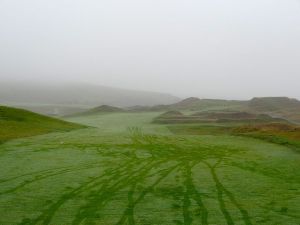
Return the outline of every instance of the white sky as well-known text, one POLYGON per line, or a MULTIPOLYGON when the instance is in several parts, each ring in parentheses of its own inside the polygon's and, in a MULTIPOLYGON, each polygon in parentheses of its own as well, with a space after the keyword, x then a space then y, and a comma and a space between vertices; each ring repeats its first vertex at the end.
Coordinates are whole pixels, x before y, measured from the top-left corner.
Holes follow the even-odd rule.
POLYGON ((286 96, 300 98, 300 0, 122 0, 0 0, 0 81, 9 79, 20 80, 73 81, 84 81, 89 83, 135 89, 168 92, 181 97, 194 96, 206 98, 220 98, 245 99, 255 96, 286 96))

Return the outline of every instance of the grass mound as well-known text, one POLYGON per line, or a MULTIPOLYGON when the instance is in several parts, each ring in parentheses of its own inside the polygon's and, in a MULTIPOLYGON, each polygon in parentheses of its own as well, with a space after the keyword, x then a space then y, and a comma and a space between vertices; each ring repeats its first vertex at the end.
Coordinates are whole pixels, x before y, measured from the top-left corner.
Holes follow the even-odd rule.
POLYGON ((197 118, 191 118, 193 117, 187 116, 183 114, 179 111, 172 110, 174 111, 168 111, 160 115, 153 120, 154 123, 167 124, 185 123, 191 123, 195 122, 195 119, 197 120, 197 118))
POLYGON ((52 132, 59 131, 68 131, 74 129, 83 128, 84 126, 64 121, 35 113, 26 110, 9 107, 4 106, 0 106, 0 143, 12 139, 31 136, 52 132))
POLYGON ((121 108, 107 105, 102 105, 91 109, 84 112, 71 115, 69 116, 85 116, 97 114, 106 113, 111 113, 124 112, 125 110, 121 108))
POLYGON ((229 112, 228 111, 206 112, 199 112, 192 115, 184 115, 177 111, 169 111, 162 114, 153 120, 156 123, 168 124, 185 123, 192 123, 215 122, 220 123, 227 122, 250 123, 256 123, 279 122, 287 122, 283 119, 279 118, 274 118, 268 115, 264 114, 257 114, 246 112, 237 112, 233 111, 229 112))
POLYGON ((199 116, 203 118, 212 119, 231 119, 235 120, 242 119, 253 119, 257 118, 257 115, 255 114, 250 113, 246 112, 200 112, 202 113, 197 113, 193 115, 195 116, 199 116))
POLYGON ((101 106, 93 108, 94 109, 89 110, 90 113, 107 112, 121 112, 125 111, 121 108, 107 105, 101 105, 101 106))
POLYGON ((253 98, 253 99, 249 101, 249 105, 250 109, 260 112, 266 112, 288 110, 288 111, 293 110, 299 110, 300 108, 300 101, 299 101, 296 99, 292 99, 285 97, 265 97, 261 98, 253 98))
POLYGON ((183 100, 177 103, 169 105, 167 108, 169 109, 176 110, 193 110, 191 111, 204 110, 223 109, 223 110, 227 109, 228 110, 235 110, 240 109, 245 107, 246 102, 233 100, 212 99, 201 99, 193 97, 191 97, 183 100))
POLYGON ((181 117, 185 115, 178 111, 169 111, 167 112, 166 112, 160 115, 159 117, 162 118, 177 117, 181 117))
POLYGON ((274 118, 266 114, 257 114, 246 112, 202 112, 192 115, 208 120, 212 120, 215 122, 231 122, 240 121, 249 122, 285 122, 285 120, 280 118, 274 118))

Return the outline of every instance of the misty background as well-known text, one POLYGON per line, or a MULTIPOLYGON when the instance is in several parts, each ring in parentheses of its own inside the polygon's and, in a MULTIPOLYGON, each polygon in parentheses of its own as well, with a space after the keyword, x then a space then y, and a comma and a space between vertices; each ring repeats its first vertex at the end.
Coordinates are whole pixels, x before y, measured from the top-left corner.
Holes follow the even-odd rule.
MULTIPOLYGON (((153 0, 111 0, 107 1, 87 0, 29 0, 25 1, 13 0, 0 0, 0 76, 3 91, 5 86, 13 93, 7 84, 15 82, 20 86, 44 83, 49 84, 76 84, 80 83, 154 92, 168 93, 181 98, 192 96, 203 98, 248 99, 257 96, 286 96, 300 99, 300 1, 296 0, 153 0)), ((168 95, 166 102, 174 102, 178 98, 168 95)), ((161 99, 160 95, 155 99, 161 99)))

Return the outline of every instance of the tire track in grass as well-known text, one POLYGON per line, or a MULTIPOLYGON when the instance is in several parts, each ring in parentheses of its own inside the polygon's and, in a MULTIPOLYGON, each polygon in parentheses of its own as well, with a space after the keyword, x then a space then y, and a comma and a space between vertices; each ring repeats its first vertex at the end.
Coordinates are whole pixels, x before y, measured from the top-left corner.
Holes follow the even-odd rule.
MULTIPOLYGON (((69 166, 53 168, 43 170, 27 173, 26 173, 16 176, 5 179, 1 179, 0 182, 1 183, 3 183, 15 180, 19 178, 21 178, 25 176, 38 175, 44 175, 49 173, 54 172, 58 170, 67 169, 73 168, 78 168, 78 164, 76 167, 74 166, 69 166)), ((87 163, 81 164, 82 166, 85 165, 98 164, 99 162, 95 163, 87 163)))
MULTIPOLYGON (((74 166, 68 166, 52 168, 42 170, 38 171, 31 172, 16 176, 4 179, 0 179, 0 183, 3 183, 15 180, 19 178, 21 178, 25 176, 38 175, 46 175, 46 173, 51 173, 56 171, 57 170, 67 169, 76 168, 74 169, 78 168, 78 165, 74 166)), ((85 163, 81 164, 82 166, 86 165, 99 164, 99 162, 94 162, 92 163, 85 163)), ((96 146, 98 146, 97 144, 96 146)), ((74 146, 73 147, 74 149, 74 146)))
POLYGON ((191 203, 191 198, 190 194, 191 194, 190 186, 190 182, 188 173, 190 172, 189 169, 189 162, 184 162, 184 167, 182 170, 182 172, 185 178, 186 178, 184 182, 185 190, 183 194, 183 205, 182 209, 184 225, 188 225, 192 224, 193 219, 192 219, 190 210, 189 210, 191 203))
MULTIPOLYGON (((100 179, 110 175, 118 174, 118 175, 123 173, 127 171, 131 165, 133 164, 129 162, 125 162, 123 166, 123 164, 116 168, 96 177, 91 181, 89 181, 81 185, 77 188, 70 192, 63 195, 54 203, 38 217, 35 219, 25 223, 21 223, 20 225, 31 224, 29 225, 34 225, 40 222, 44 225, 46 225, 50 223, 53 217, 60 207, 69 200, 77 196, 83 192, 87 191, 103 182, 101 181, 97 181, 100 179)), ((132 160, 130 161, 134 161, 136 160, 132 160)))
POLYGON ((161 163, 162 162, 154 162, 152 159, 149 163, 141 168, 137 168, 136 170, 121 177, 120 177, 118 173, 115 177, 111 178, 103 185, 97 190, 97 195, 90 200, 85 206, 80 208, 72 223, 73 225, 77 225, 84 221, 88 217, 95 217, 96 214, 98 210, 104 207, 113 196, 116 192, 122 189, 137 179, 138 177, 143 176, 147 173, 155 166, 161 163))
POLYGON ((121 219, 115 224, 120 225, 124 224, 125 221, 128 221, 129 225, 133 225, 135 224, 134 215, 134 203, 133 196, 137 183, 134 183, 131 188, 128 192, 128 203, 126 208, 121 219))
POLYGON ((133 225, 135 224, 134 217, 134 203, 133 196, 136 186, 136 182, 132 187, 130 191, 128 193, 128 221, 129 225, 133 225))
MULTIPOLYGON (((153 184, 149 186, 145 189, 142 192, 133 203, 129 201, 128 204, 128 205, 119 221, 115 224, 117 225, 121 225, 125 223, 128 216, 128 221, 130 224, 129 217, 134 217, 134 209, 139 202, 144 199, 145 196, 149 193, 165 178, 174 170, 179 166, 177 165, 176 165, 170 168, 161 170, 154 174, 149 175, 148 177, 155 175, 164 171, 164 172, 161 177, 158 178, 153 184), (132 207, 132 211, 131 209, 132 207), (130 214, 131 213, 133 214, 130 214)), ((144 177, 143 180, 147 178, 147 177, 144 177)), ((141 182, 141 180, 138 181, 141 182)))
POLYGON ((65 169, 60 171, 54 172, 49 172, 41 174, 29 180, 26 180, 22 182, 13 188, 9 189, 5 191, 0 192, 0 195, 11 193, 12 193, 28 185, 36 182, 42 180, 55 176, 60 175, 67 173, 71 173, 80 170, 82 170, 96 168, 96 166, 86 165, 85 166, 79 167, 77 167, 73 169, 65 169))
MULTIPOLYGON (((264 176, 274 179, 279 179, 280 181, 278 182, 292 183, 290 184, 297 183, 298 185, 299 181, 294 178, 296 177, 283 175, 281 171, 276 169, 272 168, 272 171, 266 171, 264 170, 269 168, 262 168, 264 167, 259 168, 259 165, 251 166, 247 166, 246 162, 242 165, 234 162, 229 164, 227 165, 229 165, 239 169, 242 170, 253 173, 257 175, 264 176)), ((270 167, 269 169, 271 169, 270 167)))
MULTIPOLYGON (((78 212, 73 221, 73 223, 81 222, 85 217, 81 216, 85 214, 88 215, 94 214, 97 212, 90 212, 92 211, 88 209, 91 209, 93 207, 97 209, 97 203, 98 201, 103 205, 99 196, 102 195, 110 191, 110 193, 118 186, 116 186, 120 181, 120 176, 122 181, 127 179, 131 176, 127 177, 125 176, 128 175, 128 168, 127 170, 123 177, 119 175, 122 175, 120 174, 116 174, 116 176, 108 178, 105 183, 103 182, 99 189, 98 188, 97 193, 100 193, 100 195, 99 194, 90 201, 89 201, 87 205, 78 210, 78 212), (109 185, 112 182, 116 182, 110 186, 112 187, 109 187, 109 185)), ((132 172, 132 174, 139 172, 143 167, 142 168, 138 168, 137 170, 132 172)), ((138 163, 135 163, 131 165, 132 167, 138 163)), ((107 193, 106 195, 100 197, 108 197, 107 193)), ((111 197, 113 196, 108 196, 111 197)))
POLYGON ((187 190, 191 193, 190 196, 191 198, 195 200, 197 204, 200 209, 201 219, 201 224, 204 225, 208 225, 208 211, 203 202, 202 199, 201 195, 197 190, 194 184, 192 176, 192 169, 195 165, 199 163, 200 162, 195 163, 191 166, 189 162, 188 161, 185 165, 185 170, 186 182, 185 180, 187 190))
MULTIPOLYGON (((230 192, 219 182, 220 186, 223 190, 223 191, 228 197, 233 204, 237 207, 241 214, 245 224, 248 225, 252 225, 252 222, 251 221, 248 213, 247 210, 244 209, 240 203, 238 203, 236 199, 232 193, 230 192)), ((217 176, 216 177, 218 180, 217 176)))
POLYGON ((213 166, 212 167, 209 163, 205 163, 210 169, 213 179, 216 185, 218 196, 218 198, 220 205, 221 210, 223 213, 228 225, 233 225, 234 223, 229 213, 226 209, 225 203, 223 199, 223 194, 225 194, 236 208, 240 211, 243 220, 246 225, 252 225, 252 223, 251 221, 248 213, 236 199, 234 195, 229 191, 224 186, 220 181, 215 170, 216 170, 217 165, 220 161, 218 163, 213 166))
MULTIPOLYGON (((202 200, 202 194, 198 192, 193 181, 192 168, 203 159, 208 157, 190 151, 186 152, 174 145, 164 143, 164 141, 151 136, 149 137, 145 136, 136 138, 142 141, 133 144, 134 150, 122 165, 117 166, 117 168, 106 171, 102 174, 82 184, 78 187, 60 196, 58 200, 45 210, 42 213, 39 217, 29 222, 21 224, 29 224, 33 225, 38 224, 49 225, 55 214, 67 201, 82 195, 86 198, 86 204, 79 205, 72 222, 73 225, 78 225, 83 223, 94 224, 97 219, 101 218, 101 211, 108 203, 113 201, 114 197, 118 192, 129 189, 127 196, 128 203, 117 225, 126 223, 133 225, 135 224, 135 208, 144 198, 150 192, 175 169, 179 167, 184 175, 185 192, 183 194, 183 208, 182 206, 184 225, 191 225, 193 221, 192 215, 190 211, 191 199, 195 201, 200 209, 201 215, 201 225, 208 225, 208 212, 202 200), (158 174, 158 178, 148 187, 146 187, 134 200, 134 195, 136 192, 136 185, 144 180, 158 174), (152 158, 138 158, 135 152, 141 149, 151 153, 152 158), (176 166, 170 166, 168 162, 179 162, 176 166), (157 171, 162 165, 168 168, 157 171)), ((217 176, 215 168, 220 161, 215 165, 210 167, 211 173, 216 185, 220 207, 225 217, 224 211, 228 213, 227 224, 232 225, 234 223, 226 207, 224 199, 225 194, 235 206, 242 207, 235 199, 233 195, 222 185, 217 176), (233 223, 228 223, 228 217, 230 221, 233 223)), ((47 173, 47 175, 54 176, 54 173, 47 173)), ((118 155, 109 155, 112 157, 118 155)), ((242 214, 245 213, 240 210, 242 214)), ((245 224, 252 225, 251 223, 245 224)))
POLYGON ((26 180, 24 181, 20 184, 13 188, 6 191, 0 192, 0 195, 13 192, 23 187, 36 181, 42 180, 53 176, 60 175, 66 173, 84 169, 86 169, 97 168, 92 166, 92 165, 96 165, 100 163, 98 162, 96 163, 90 163, 82 164, 83 167, 73 166, 69 166, 43 170, 30 173, 23 174, 19 176, 17 176, 3 180, 0 180, 0 183, 3 183, 15 180, 16 179, 26 176, 34 175, 38 175, 36 177, 29 180, 26 180), (60 171, 54 171, 60 169, 64 169, 60 171), (71 169, 74 168, 73 170, 71 169))
MULTIPOLYGON (((97 196, 89 202, 88 206, 85 206, 85 208, 89 209, 90 212, 86 211, 81 212, 81 213, 85 214, 85 213, 90 216, 94 216, 97 212, 100 209, 104 207, 113 196, 116 192, 133 183, 137 183, 139 180, 144 179, 144 178, 149 171, 155 167, 156 167, 169 160, 162 160, 155 162, 154 160, 150 160, 152 164, 149 164, 139 169, 133 173, 131 174, 127 174, 126 177, 122 177, 122 179, 117 181, 117 182, 112 184, 109 186, 101 187, 97 192, 100 194, 97 196), (111 193, 109 194, 111 195, 107 195, 107 192, 111 193), (93 208, 93 210, 90 209, 93 208)), ((80 224, 83 220, 87 219, 87 217, 79 219, 75 219, 72 224, 80 224)), ((76 217, 80 218, 80 210, 76 217)), ((113 180, 115 179, 109 179, 111 180, 109 181, 113 180)), ((156 174, 152 174, 152 176, 154 175, 156 174)))
POLYGON ((226 205, 223 196, 223 191, 222 186, 219 181, 217 177, 215 172, 215 168, 220 161, 213 166, 206 162, 204 162, 209 168, 213 179, 215 183, 217 192, 217 196, 221 212, 222 212, 226 221, 228 225, 234 225, 234 222, 229 212, 226 208, 226 205))

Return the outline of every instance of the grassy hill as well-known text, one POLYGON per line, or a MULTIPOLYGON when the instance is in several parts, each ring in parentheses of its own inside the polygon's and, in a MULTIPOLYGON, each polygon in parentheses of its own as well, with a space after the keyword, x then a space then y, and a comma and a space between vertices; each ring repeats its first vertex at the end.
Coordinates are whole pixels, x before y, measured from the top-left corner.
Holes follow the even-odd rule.
POLYGON ((103 105, 96 107, 88 111, 88 112, 92 113, 96 113, 111 112, 123 112, 124 110, 124 109, 117 107, 106 105, 103 105))
POLYGON ((229 110, 242 108, 247 104, 243 101, 232 100, 212 99, 201 99, 193 97, 192 97, 185 99, 177 103, 170 105, 171 108, 179 110, 185 109, 194 110, 192 111, 205 110, 216 109, 229 110))
POLYGON ((209 113, 218 112, 216 113, 225 112, 247 112, 255 114, 265 114, 275 118, 279 118, 286 119, 292 122, 300 123, 300 103, 297 99, 293 99, 285 97, 270 97, 254 98, 248 101, 227 100, 215 99, 202 99, 191 97, 178 102, 173 104, 167 105, 159 105, 151 107, 147 107, 137 106, 131 108, 130 110, 135 111, 196 111, 200 113, 206 112, 209 113))
POLYGON ((178 111, 168 111, 154 118, 153 123, 160 124, 169 124, 168 128, 174 133, 179 134, 204 135, 229 135, 250 137, 263 140, 274 143, 291 147, 299 151, 300 145, 300 127, 282 118, 274 118, 266 114, 257 114, 246 112, 200 112, 189 115, 185 115, 178 111))
POLYGON ((198 112, 191 115, 185 115, 178 111, 168 111, 153 119, 153 123, 171 124, 184 123, 216 123, 255 123, 278 122, 289 122, 281 118, 274 118, 266 114, 258 114, 246 112, 222 112, 224 111, 218 112, 198 112))
POLYGON ((0 104, 13 106, 20 108, 25 108, 31 111, 48 115, 54 113, 58 115, 66 115, 72 113, 78 113, 82 112, 86 109, 102 105, 111 105, 119 107, 127 107, 135 105, 139 105, 152 106, 160 104, 171 104, 179 101, 180 98, 165 93, 161 93, 145 91, 131 90, 84 83, 62 83, 56 84, 36 83, 0 82, 0 104))
POLYGON ((144 108, 145 110, 150 111, 156 111, 177 110, 184 110, 197 111, 218 110, 240 110, 244 109, 248 102, 244 101, 231 100, 211 99, 201 99, 194 97, 190 97, 176 103, 168 105, 159 105, 148 108, 144 108))
POLYGON ((281 117, 297 123, 300 123, 300 103, 297 99, 293 99, 285 97, 264 97, 262 98, 254 98, 249 101, 248 105, 248 109, 249 111, 258 112, 268 113, 269 114, 277 117, 281 117))
POLYGON ((285 97, 264 97, 260 98, 254 98, 249 101, 248 105, 250 109, 259 112, 264 112, 283 111, 291 111, 300 110, 300 103, 297 99, 293 99, 285 97))
POLYGON ((68 122, 53 118, 34 113, 26 110, 9 107, 4 106, 0 106, 0 142, 3 142, 12 139, 43 134, 51 132, 60 131, 68 131, 74 129, 83 128, 84 126, 68 122))
POLYGON ((70 114, 71 115, 66 115, 66 117, 83 116, 95 115, 103 113, 110 113, 125 112, 126 110, 121 108, 107 105, 102 105, 97 107, 96 107, 80 113, 70 114))

